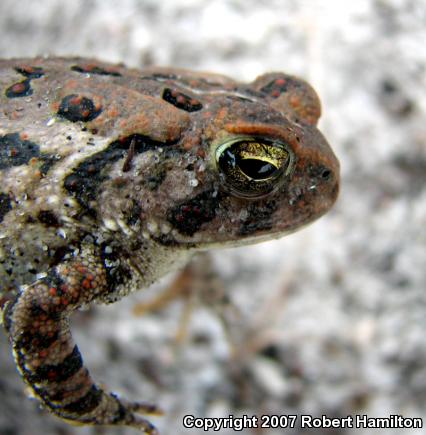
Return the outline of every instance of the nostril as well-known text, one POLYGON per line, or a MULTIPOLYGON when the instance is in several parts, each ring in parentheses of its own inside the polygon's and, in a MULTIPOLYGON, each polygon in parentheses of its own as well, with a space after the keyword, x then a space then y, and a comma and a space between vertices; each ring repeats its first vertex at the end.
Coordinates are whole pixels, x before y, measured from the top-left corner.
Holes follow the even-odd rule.
POLYGON ((321 174, 322 179, 327 180, 331 177, 331 170, 327 169, 324 169, 321 174))
POLYGON ((323 165, 319 164, 321 165, 310 165, 308 168, 308 172, 309 176, 317 180, 323 179, 322 180, 326 181, 332 178, 333 172, 328 166, 323 165))

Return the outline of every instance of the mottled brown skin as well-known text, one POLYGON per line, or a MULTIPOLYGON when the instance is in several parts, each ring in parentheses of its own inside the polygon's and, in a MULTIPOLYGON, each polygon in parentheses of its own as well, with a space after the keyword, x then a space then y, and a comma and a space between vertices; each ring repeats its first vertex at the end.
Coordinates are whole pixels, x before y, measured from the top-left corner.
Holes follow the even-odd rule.
MULTIPOLYGON (((150 69, 141 71, 85 59, 37 58, 0 61, 0 296, 5 326, 19 371, 44 405, 60 418, 84 424, 129 425, 155 435, 156 429, 137 413, 156 413, 156 407, 141 403, 130 403, 95 384, 84 365, 69 331, 69 316, 75 310, 93 301, 110 303, 135 290, 144 287, 187 260, 197 250, 256 242, 283 236, 313 221, 329 210, 337 197, 339 182, 339 164, 330 147, 315 126, 320 113, 319 100, 312 88, 302 80, 282 73, 266 74, 249 84, 238 83, 224 76, 173 69, 150 69), (236 191, 219 160, 221 145, 230 140, 237 141, 237 149, 243 140, 255 141, 266 154, 259 167, 249 167, 256 179, 248 177, 247 185, 259 186, 257 178, 265 168, 277 175, 277 181, 267 178, 268 191, 261 195, 236 191), (266 162, 269 150, 278 148, 289 158, 278 167, 266 162)), ((228 159, 233 171, 242 165, 232 149, 228 159)))

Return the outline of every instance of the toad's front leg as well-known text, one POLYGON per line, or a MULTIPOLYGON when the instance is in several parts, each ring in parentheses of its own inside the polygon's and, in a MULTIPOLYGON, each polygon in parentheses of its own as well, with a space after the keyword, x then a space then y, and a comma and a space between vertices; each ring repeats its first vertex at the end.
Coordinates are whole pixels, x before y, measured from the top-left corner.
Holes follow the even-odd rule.
POLYGON ((49 271, 46 276, 23 290, 14 301, 9 302, 4 315, 4 322, 10 338, 16 363, 23 377, 43 403, 60 418, 82 424, 117 425, 126 425, 141 429, 151 435, 159 433, 150 422, 136 415, 136 413, 157 413, 155 406, 141 403, 129 403, 106 391, 94 383, 83 363, 80 353, 72 338, 69 326, 69 316, 73 311, 110 291, 107 280, 107 273, 103 264, 94 254, 94 250, 85 246, 79 255, 49 271))

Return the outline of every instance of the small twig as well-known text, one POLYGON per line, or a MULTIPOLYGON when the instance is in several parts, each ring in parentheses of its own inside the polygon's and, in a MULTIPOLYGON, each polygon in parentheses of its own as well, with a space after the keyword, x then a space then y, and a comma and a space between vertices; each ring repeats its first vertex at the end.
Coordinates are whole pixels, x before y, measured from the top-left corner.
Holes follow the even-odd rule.
POLYGON ((136 143, 135 138, 132 138, 128 151, 126 158, 123 164, 122 171, 124 172, 128 172, 131 168, 131 163, 135 154, 135 145, 136 143))

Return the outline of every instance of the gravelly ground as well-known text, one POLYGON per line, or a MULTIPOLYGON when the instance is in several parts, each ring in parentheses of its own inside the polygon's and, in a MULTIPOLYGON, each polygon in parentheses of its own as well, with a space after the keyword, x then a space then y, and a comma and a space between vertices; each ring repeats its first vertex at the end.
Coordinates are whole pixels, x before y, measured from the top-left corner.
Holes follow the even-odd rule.
MULTIPOLYGON (((426 27, 426 1, 383 0, 350 2, 273 0, 97 1, 46 1, 42 2, 2 0, 0 4, 0 56, 5 57, 46 54, 91 56, 136 66, 164 64, 221 72, 247 81, 267 70, 282 70, 306 77, 320 93, 325 111, 320 126, 339 157, 342 165, 342 189, 340 199, 333 211, 308 229, 282 240, 252 247, 222 251, 214 256, 215 265, 227 288, 230 304, 213 308, 203 300, 196 303, 183 344, 175 344, 183 306, 180 300, 161 312, 137 318, 131 310, 144 295, 136 294, 119 303, 76 315, 74 331, 87 362, 98 379, 126 396, 156 401, 167 411, 166 417, 154 419, 163 435, 200 432, 182 429, 182 415, 210 416, 280 414, 325 414, 332 417, 360 414, 382 418, 393 414, 422 417, 426 425, 426 151, 426 27), (225 334, 220 318, 227 318, 229 332, 225 334)), ((4 435, 132 434, 132 430, 78 428, 68 427, 38 409, 37 403, 24 399, 23 388, 12 365, 5 339, 1 334, 0 433, 4 435)), ((370 435, 372 429, 320 429, 318 433, 370 435)), ((382 434, 422 434, 424 430, 387 429, 382 434)), ((242 433, 269 435, 279 431, 246 431, 242 433)), ((284 433, 308 434, 297 428, 284 433)))

